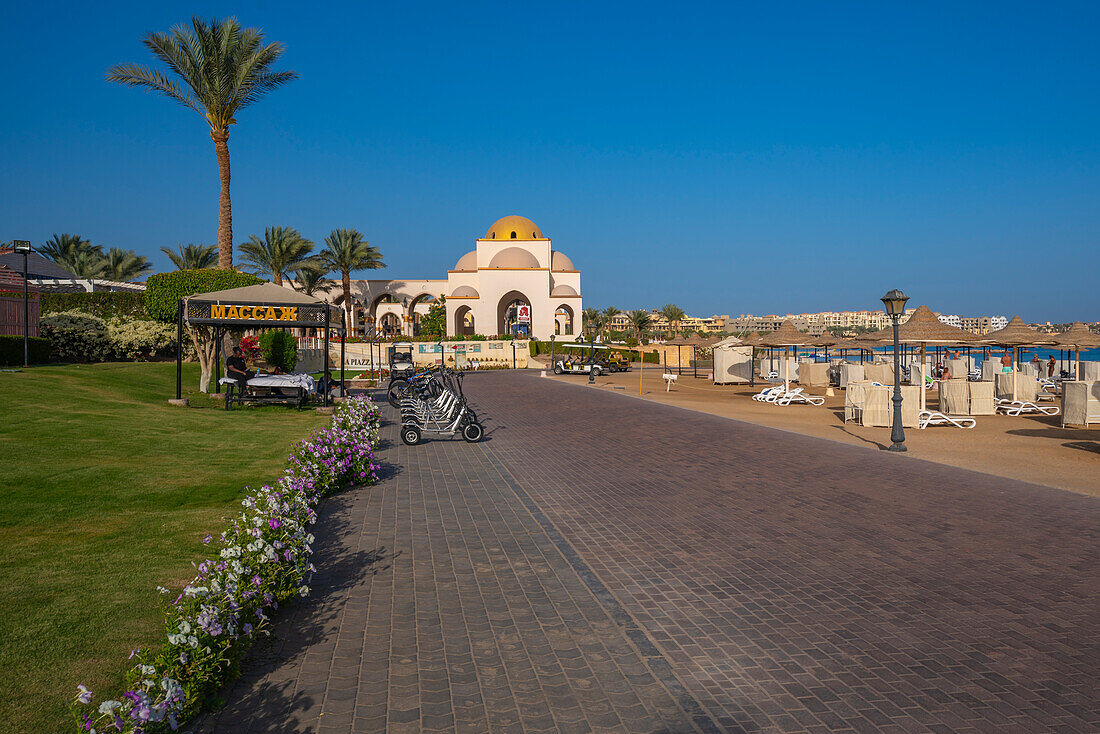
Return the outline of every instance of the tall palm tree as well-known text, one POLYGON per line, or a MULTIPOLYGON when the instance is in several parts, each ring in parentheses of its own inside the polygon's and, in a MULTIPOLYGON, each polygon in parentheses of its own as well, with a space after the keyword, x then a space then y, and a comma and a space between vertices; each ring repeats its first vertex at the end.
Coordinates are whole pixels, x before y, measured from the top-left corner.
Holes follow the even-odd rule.
POLYGON ((240 246, 244 262, 252 265, 264 274, 270 274, 275 284, 281 286, 288 272, 295 271, 305 265, 313 262, 309 255, 313 247, 313 242, 303 237, 296 229, 290 227, 274 226, 265 228, 264 239, 251 235, 249 240, 240 246))
POLYGON ((684 311, 678 306, 674 304, 668 304, 658 311, 668 322, 670 333, 674 332, 685 315, 684 311))
POLYGON ((135 64, 118 64, 107 71, 108 81, 155 91, 199 113, 208 123, 218 162, 221 188, 219 203, 218 230, 219 268, 231 270, 233 262, 232 218, 230 188, 229 126, 236 123, 236 114, 256 102, 275 89, 298 77, 293 71, 275 71, 271 68, 286 50, 281 43, 264 43, 264 33, 258 29, 242 29, 236 18, 208 22, 193 16, 190 28, 179 24, 168 33, 147 33, 142 42, 176 77, 157 69, 135 64))
POLYGON ((582 325, 583 331, 589 334, 590 339, 594 339, 596 334, 598 334, 602 326, 603 316, 602 312, 598 309, 590 307, 584 309, 582 313, 582 325))
POLYGON ((123 282, 135 280, 139 276, 152 270, 152 266, 146 257, 137 255, 134 251, 111 247, 107 254, 105 260, 104 278, 118 282, 123 282))
POLYGON ((609 306, 602 311, 601 315, 603 320, 602 325, 606 332, 605 337, 609 336, 612 321, 621 311, 617 307, 609 306))
POLYGON ((55 234, 39 248, 39 252, 60 265, 64 266, 64 263, 74 261, 78 253, 87 252, 102 257, 103 253, 102 246, 93 245, 87 240, 78 235, 70 234, 55 234))
POLYGON ((648 329, 652 321, 651 313, 643 309, 629 311, 628 315, 636 337, 640 343, 643 336, 648 329))
POLYGON ((315 263, 315 264, 304 265, 297 270, 296 275, 297 275, 296 282, 292 284, 298 290, 307 295, 314 295, 317 291, 326 289, 332 285, 333 281, 327 277, 327 272, 323 266, 315 263))
POLYGON ((107 260, 102 254, 90 249, 78 249, 57 263, 78 278, 91 280, 104 278, 107 267, 107 260))
POLYGON ((385 267, 378 249, 370 245, 359 231, 354 229, 335 229, 325 239, 326 247, 319 255, 319 259, 329 271, 341 273, 343 301, 349 329, 352 322, 351 315, 353 307, 350 284, 350 275, 352 271, 368 269, 380 269, 385 267))
POLYGON ((179 244, 176 252, 167 247, 160 247, 161 251, 168 256, 171 261, 179 270, 192 269, 204 269, 213 267, 217 261, 213 244, 209 246, 190 244, 185 245, 179 244))

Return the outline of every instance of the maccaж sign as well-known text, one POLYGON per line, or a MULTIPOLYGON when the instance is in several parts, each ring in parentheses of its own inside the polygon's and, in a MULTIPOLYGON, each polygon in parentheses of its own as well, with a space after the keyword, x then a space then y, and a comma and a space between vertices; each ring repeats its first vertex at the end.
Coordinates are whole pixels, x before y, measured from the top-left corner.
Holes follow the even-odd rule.
POLYGON ((211 304, 209 319, 214 320, 221 319, 239 321, 245 320, 264 321, 287 321, 296 322, 298 318, 298 307, 253 305, 233 305, 211 304))

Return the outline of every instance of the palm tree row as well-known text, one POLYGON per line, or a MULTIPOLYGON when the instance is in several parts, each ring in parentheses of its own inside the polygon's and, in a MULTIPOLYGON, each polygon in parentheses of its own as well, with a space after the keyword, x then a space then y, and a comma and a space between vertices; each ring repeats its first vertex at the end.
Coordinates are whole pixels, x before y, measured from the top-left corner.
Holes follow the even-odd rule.
POLYGON ((78 235, 70 234, 55 234, 38 249, 41 253, 78 278, 91 280, 102 279, 119 282, 131 281, 151 270, 152 266, 146 257, 138 255, 133 251, 113 247, 104 253, 103 245, 95 245, 78 235))

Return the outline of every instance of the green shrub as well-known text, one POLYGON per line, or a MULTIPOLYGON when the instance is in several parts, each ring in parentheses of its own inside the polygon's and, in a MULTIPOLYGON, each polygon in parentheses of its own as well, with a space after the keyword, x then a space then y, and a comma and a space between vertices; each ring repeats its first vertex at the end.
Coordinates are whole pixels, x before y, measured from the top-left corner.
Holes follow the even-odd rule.
MULTIPOLYGON (((7 366, 18 366, 23 365, 24 353, 24 339, 22 335, 0 335, 0 365, 7 366)), ((29 337, 28 344, 29 359, 31 364, 42 364, 49 360, 50 345, 49 339, 42 337, 29 337)))
POLYGON ((137 319, 127 319, 115 317, 106 321, 110 345, 110 356, 115 359, 130 361, 143 361, 175 355, 177 331, 174 325, 153 321, 137 319))
POLYGON ((199 270, 180 270, 157 274, 149 277, 146 282, 147 287, 144 296, 145 311, 150 318, 159 321, 174 323, 177 318, 179 300, 191 295, 260 284, 265 281, 252 274, 229 270, 203 269, 199 270))
POLYGON ((106 322, 98 317, 77 311, 64 311, 43 316, 40 320, 40 331, 51 342, 51 358, 58 361, 81 362, 96 362, 106 360, 110 355, 110 339, 106 322))
POLYGON ((260 338, 260 347, 263 353, 264 359, 271 367, 276 367, 287 373, 292 372, 298 361, 296 339, 288 333, 280 330, 271 330, 263 333, 260 338))
POLYGON ((143 292, 94 292, 92 293, 43 293, 40 297, 40 310, 41 314, 69 311, 78 311, 105 319, 116 317, 142 319, 147 318, 143 292))
POLYGON ((639 344, 638 339, 633 336, 628 336, 625 340, 625 344, 627 347, 636 348, 639 344))

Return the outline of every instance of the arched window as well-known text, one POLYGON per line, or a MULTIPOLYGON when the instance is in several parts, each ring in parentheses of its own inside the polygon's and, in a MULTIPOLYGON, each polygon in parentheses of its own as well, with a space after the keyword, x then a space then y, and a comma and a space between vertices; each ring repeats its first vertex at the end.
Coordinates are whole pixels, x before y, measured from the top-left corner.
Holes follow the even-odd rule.
POLYGON ((491 238, 494 239, 495 239, 496 235, 495 231, 491 233, 491 238))
POLYGON ((517 239, 517 233, 514 231, 512 231, 511 234, 511 239, 517 239))

